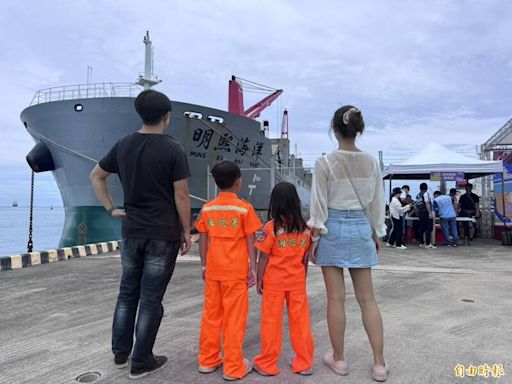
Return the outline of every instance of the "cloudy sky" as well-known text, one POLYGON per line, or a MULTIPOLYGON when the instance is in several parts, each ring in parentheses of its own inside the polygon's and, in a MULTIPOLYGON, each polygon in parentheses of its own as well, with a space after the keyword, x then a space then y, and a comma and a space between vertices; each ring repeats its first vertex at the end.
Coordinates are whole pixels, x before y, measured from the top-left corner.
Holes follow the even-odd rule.
MULTIPOLYGON (((216 1, 64 1, 6 0, 0 15, 1 46, 0 145, 0 206, 17 199, 24 205, 28 199, 30 175, 24 157, 34 144, 19 120, 19 113, 27 106, 38 89, 61 85, 86 83, 87 66, 93 67, 93 81, 134 82, 143 68, 143 35, 148 28, 155 47, 155 71, 164 82, 157 88, 176 100, 187 101, 223 109, 227 108, 227 82, 232 74, 284 90, 284 96, 265 115, 273 126, 272 133, 277 134, 280 107, 290 110, 290 137, 308 162, 335 146, 327 134, 331 116, 337 107, 349 103, 358 106, 365 115, 367 130, 360 141, 360 147, 375 154, 380 148, 390 161, 412 153, 431 139, 467 150, 483 143, 512 116, 512 92, 512 3, 507 1, 356 1, 304 1, 300 0, 216 1)), ((36 176, 38 203, 60 205, 60 197, 50 175, 36 176)))

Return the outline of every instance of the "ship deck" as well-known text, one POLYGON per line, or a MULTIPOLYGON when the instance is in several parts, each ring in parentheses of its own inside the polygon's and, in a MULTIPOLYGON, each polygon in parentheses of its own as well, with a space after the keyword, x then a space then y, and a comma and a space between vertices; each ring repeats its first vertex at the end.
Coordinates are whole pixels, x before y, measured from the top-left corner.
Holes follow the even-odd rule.
MULTIPOLYGON (((385 357, 390 368, 389 383, 497 382, 510 382, 512 362, 512 330, 510 324, 512 281, 512 251, 494 241, 478 240, 470 247, 445 247, 434 250, 410 249, 406 251, 383 249, 381 263, 374 271, 374 286, 384 321, 385 333, 385 357), (459 364, 476 366, 483 364, 503 364, 506 376, 500 380, 477 378, 456 379, 454 368, 459 364)), ((0 382, 8 384, 41 383, 74 383, 79 375, 88 372, 99 372, 103 377, 94 383, 130 383, 127 369, 115 369, 110 350, 111 325, 120 274, 120 259, 118 255, 101 255, 0 273, 0 382)), ((196 358, 202 304, 200 270, 195 248, 191 255, 180 259, 165 298, 166 313, 158 335, 155 352, 169 356, 170 364, 159 372, 140 381, 146 383, 223 383, 220 370, 208 376, 197 373, 196 358)), ((290 373, 285 359, 291 354, 289 339, 285 331, 279 376, 267 379, 252 372, 243 383, 370 383, 371 350, 362 326, 360 313, 347 275, 347 304, 346 358, 352 368, 348 377, 338 377, 322 364, 322 354, 330 349, 325 318, 326 300, 320 268, 311 267, 308 282, 313 331, 316 345, 314 376, 304 377, 290 373)), ((245 342, 245 354, 252 358, 259 350, 259 315, 260 297, 251 289, 250 301, 251 305, 245 342)))

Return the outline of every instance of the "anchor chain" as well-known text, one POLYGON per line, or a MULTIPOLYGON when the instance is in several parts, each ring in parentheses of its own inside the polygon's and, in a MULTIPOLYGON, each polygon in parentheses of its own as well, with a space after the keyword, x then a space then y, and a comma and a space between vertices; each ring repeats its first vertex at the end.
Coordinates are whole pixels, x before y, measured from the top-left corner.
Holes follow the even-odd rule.
POLYGON ((33 226, 33 209, 34 189, 34 171, 32 171, 31 178, 31 190, 30 207, 29 228, 29 241, 28 239, 27 249, 28 253, 32 252, 33 250, 33 242, 32 238, 33 226))

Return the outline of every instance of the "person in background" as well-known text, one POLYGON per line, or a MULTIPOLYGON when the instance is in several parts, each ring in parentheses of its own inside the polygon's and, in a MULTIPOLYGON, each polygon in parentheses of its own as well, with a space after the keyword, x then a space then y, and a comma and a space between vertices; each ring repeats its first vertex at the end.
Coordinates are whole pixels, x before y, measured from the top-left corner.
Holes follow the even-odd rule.
POLYGON ((418 239, 420 248, 433 249, 437 248, 431 242, 431 238, 433 227, 433 218, 430 194, 428 192, 428 185, 425 183, 420 183, 420 192, 416 198, 416 206, 418 214, 419 222, 418 239))
MULTIPOLYGON (((410 190, 410 189, 409 185, 403 185, 401 191, 401 195, 400 193, 399 199, 402 205, 403 206, 404 206, 413 202, 411 195, 409 194, 410 190)), ((406 238, 408 223, 407 223, 405 215, 400 215, 402 230, 402 244, 406 238)))
POLYGON ((318 159, 315 163, 308 226, 313 229, 312 244, 308 253, 311 261, 322 267, 327 296, 327 322, 332 349, 323 356, 324 363, 339 375, 348 375, 349 369, 345 357, 345 291, 344 268, 348 269, 352 279, 356 298, 360 307, 364 326, 373 351, 372 379, 378 381, 386 381, 388 370, 384 360, 384 341, 382 317, 374 294, 371 268, 377 264, 377 254, 380 248, 380 238, 386 234, 384 190, 379 162, 371 155, 357 148, 355 144, 356 136, 362 134, 364 129, 364 121, 360 110, 347 104, 335 112, 331 122, 331 126, 339 145, 338 149, 318 159))
POLYGON ((204 285, 204 303, 199 342, 198 371, 204 374, 212 373, 223 363, 223 378, 227 381, 235 381, 244 377, 252 371, 252 363, 243 357, 243 341, 245 333, 248 311, 248 288, 256 284, 256 262, 255 235, 262 225, 252 205, 237 196, 242 187, 241 170, 235 162, 223 161, 214 165, 211 172, 219 191, 218 197, 204 204, 194 226, 200 234, 199 247, 204 285), (221 356, 221 344, 225 352, 221 356))
POLYGON ((184 255, 190 248, 190 201, 187 178, 191 177, 186 156, 180 144, 164 133, 170 122, 171 103, 167 96, 154 90, 147 90, 140 93, 135 100, 135 108, 142 120, 142 128, 117 142, 106 156, 95 166, 90 177, 97 197, 111 216, 123 219, 121 257, 122 275, 112 329, 112 350, 114 354, 114 362, 117 368, 127 367, 130 354, 132 354, 129 378, 137 379, 159 370, 167 364, 168 360, 166 356, 154 356, 152 351, 164 311, 162 300, 174 269, 179 249, 184 255), (113 173, 118 174, 124 192, 124 210, 116 208, 110 194, 106 179, 113 173), (136 341, 133 347, 134 332, 136 341))
MULTIPOLYGON (((466 193, 462 195, 459 199, 458 207, 457 211, 458 211, 460 217, 472 218, 479 219, 481 215, 479 203, 479 196, 472 192, 473 186, 471 183, 467 183, 465 187, 466 193)), ((473 240, 475 233, 475 227, 473 221, 464 221, 462 224, 463 231, 462 236, 471 241, 473 240)))
POLYGON ((457 212, 457 206, 458 202, 457 197, 457 189, 455 188, 451 188, 449 192, 449 195, 451 199, 453 207, 454 207, 455 212, 457 212))
POLYGON ((402 206, 399 196, 403 193, 401 189, 397 187, 393 189, 392 194, 392 198, 389 206, 390 214, 392 221, 392 227, 389 238, 388 242, 386 244, 388 247, 393 246, 398 249, 407 249, 407 247, 402 244, 403 232, 403 214, 411 209, 411 205, 402 206))
MULTIPOLYGON (((400 202, 403 204, 401 205, 406 205, 408 204, 407 200, 411 198, 410 193, 409 195, 410 189, 411 188, 407 185, 403 185, 401 191, 399 198, 400 202)), ((397 189, 396 187, 395 189, 397 189)))
POLYGON ((443 232, 444 238, 444 245, 450 245, 456 247, 458 244, 458 235, 456 219, 456 213, 453 207, 452 198, 448 195, 442 195, 440 191, 437 191, 433 193, 434 199, 434 203, 433 201, 434 210, 440 218, 441 226, 443 232))

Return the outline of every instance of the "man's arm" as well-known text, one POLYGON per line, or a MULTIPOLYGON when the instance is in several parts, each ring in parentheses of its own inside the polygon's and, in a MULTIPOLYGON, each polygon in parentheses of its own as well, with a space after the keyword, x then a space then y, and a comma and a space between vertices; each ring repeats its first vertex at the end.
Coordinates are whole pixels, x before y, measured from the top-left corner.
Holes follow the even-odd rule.
POLYGON ((113 217, 120 218, 126 216, 125 210, 121 209, 116 209, 111 197, 107 182, 107 178, 112 174, 104 170, 97 164, 91 172, 90 177, 95 193, 98 199, 104 207, 113 217))
POLYGON ((246 237, 247 246, 249 255, 249 264, 250 262, 249 268, 248 283, 249 287, 252 287, 256 282, 256 256, 255 239, 255 235, 254 233, 246 237))
POLYGON ((190 223, 190 219, 191 209, 188 185, 187 179, 181 179, 173 183, 174 191, 174 197, 177 210, 181 226, 182 232, 182 237, 181 254, 183 255, 187 253, 190 249, 191 245, 190 230, 191 228, 190 223))
POLYGON ((424 195, 425 206, 429 214, 429 218, 432 218, 433 214, 432 213, 432 209, 430 201, 427 193, 427 197, 426 199, 424 195))
POLYGON ((478 219, 481 217, 481 213, 479 201, 481 200, 478 198, 474 200, 475 210, 475 218, 478 219))
POLYGON ((203 281, 205 278, 206 265, 208 246, 208 234, 206 233, 200 233, 199 242, 199 252, 201 261, 202 271, 202 275, 203 281))

